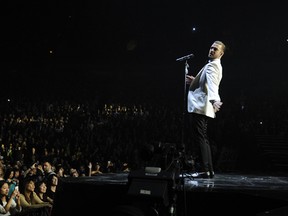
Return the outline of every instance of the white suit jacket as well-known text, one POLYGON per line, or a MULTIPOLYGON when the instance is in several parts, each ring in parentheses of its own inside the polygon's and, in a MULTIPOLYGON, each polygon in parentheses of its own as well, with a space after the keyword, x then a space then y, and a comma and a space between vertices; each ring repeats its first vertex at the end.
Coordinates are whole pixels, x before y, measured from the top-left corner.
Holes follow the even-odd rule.
POLYGON ((215 112, 212 105, 211 100, 221 101, 219 93, 219 88, 220 82, 222 78, 222 67, 220 59, 214 59, 206 64, 198 73, 195 78, 190 85, 187 98, 187 108, 189 113, 196 113, 204 115, 212 118, 216 118, 215 112))

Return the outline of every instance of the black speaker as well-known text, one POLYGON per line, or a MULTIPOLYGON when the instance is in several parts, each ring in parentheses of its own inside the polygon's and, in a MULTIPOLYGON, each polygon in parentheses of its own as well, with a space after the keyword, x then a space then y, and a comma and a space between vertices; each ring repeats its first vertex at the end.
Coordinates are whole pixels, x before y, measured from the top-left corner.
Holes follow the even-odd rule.
POLYGON ((68 177, 60 179, 58 184, 54 202, 51 214, 51 216, 75 215, 79 216, 92 215, 101 215, 105 216, 109 215, 118 215, 114 212, 119 208, 117 207, 129 204, 128 200, 126 197, 128 188, 126 183, 118 183, 116 177, 114 182, 105 182, 105 178, 100 180, 96 177, 68 177))
POLYGON ((86 216, 84 215, 111 216, 162 216, 167 215, 171 194, 174 177, 172 173, 162 172, 158 175, 146 175, 144 171, 134 171, 129 174, 125 174, 126 176, 114 174, 108 175, 101 175, 93 177, 74 177, 60 178, 58 184, 54 202, 51 214, 51 216, 60 216, 67 215, 72 216, 77 215, 86 216))
POLYGON ((175 191, 175 173, 166 171, 161 171, 158 173, 150 173, 143 170, 137 170, 131 172, 128 177, 128 195, 134 199, 137 199, 142 201, 163 204, 163 206, 167 206, 171 203, 173 199, 173 195, 175 191))

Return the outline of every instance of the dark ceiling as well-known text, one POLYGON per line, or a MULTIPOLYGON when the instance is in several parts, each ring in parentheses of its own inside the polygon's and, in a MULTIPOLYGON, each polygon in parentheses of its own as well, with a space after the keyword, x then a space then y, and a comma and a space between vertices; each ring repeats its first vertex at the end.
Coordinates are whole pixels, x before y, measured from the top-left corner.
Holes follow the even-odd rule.
POLYGON ((263 3, 252 6, 248 3, 228 1, 213 1, 215 2, 184 0, 175 1, 105 0, 95 1, 54 1, 14 2, 2 3, 1 10, 1 33, 0 37, 2 82, 3 91, 1 96, 24 94, 42 96, 60 94, 83 95, 105 94, 109 97, 114 96, 137 98, 144 97, 152 97, 158 94, 162 97, 182 97, 184 70, 184 63, 176 62, 176 58, 193 53, 195 57, 189 61, 190 73, 194 74, 205 62, 209 47, 214 40, 221 40, 227 45, 228 49, 222 61, 224 70, 222 89, 224 95, 232 92, 239 94, 257 87, 256 93, 266 92, 272 87, 276 91, 287 92, 286 86, 287 80, 287 67, 288 31, 286 7, 285 3, 263 3))

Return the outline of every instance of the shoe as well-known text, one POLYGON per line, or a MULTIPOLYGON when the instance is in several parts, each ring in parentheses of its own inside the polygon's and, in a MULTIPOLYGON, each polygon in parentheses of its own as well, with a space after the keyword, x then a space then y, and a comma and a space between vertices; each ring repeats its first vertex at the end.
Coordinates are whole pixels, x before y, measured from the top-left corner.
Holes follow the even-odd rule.
POLYGON ((199 172, 195 172, 191 174, 191 177, 196 178, 210 178, 210 173, 209 172, 205 172, 197 173, 199 172))
POLYGON ((208 171, 209 172, 205 172, 202 174, 202 178, 211 178, 210 172, 208 171))
POLYGON ((204 179, 212 178, 210 179, 214 178, 215 174, 214 171, 208 171, 206 172, 202 172, 198 173, 200 172, 195 172, 190 174, 190 177, 197 178, 206 178, 204 179))
POLYGON ((199 177, 199 173, 197 172, 195 172, 191 174, 191 177, 195 178, 199 177))
POLYGON ((214 171, 209 171, 205 172, 199 173, 197 177, 199 178, 203 178, 207 179, 210 178, 210 179, 214 178, 215 174, 214 171))
POLYGON ((214 178, 215 174, 214 171, 209 171, 210 175, 210 178, 214 178))

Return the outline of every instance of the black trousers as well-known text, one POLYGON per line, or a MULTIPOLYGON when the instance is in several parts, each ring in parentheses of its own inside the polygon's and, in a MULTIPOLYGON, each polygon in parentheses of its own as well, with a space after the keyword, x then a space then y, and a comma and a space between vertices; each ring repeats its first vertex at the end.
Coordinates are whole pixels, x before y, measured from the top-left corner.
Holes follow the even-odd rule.
POLYGON ((209 141, 208 132, 208 122, 212 119, 204 115, 193 113, 189 113, 189 121, 190 129, 188 127, 188 131, 192 130, 192 137, 191 137, 193 144, 200 148, 202 167, 203 171, 207 172, 210 171, 214 171, 213 166, 212 158, 212 154, 209 141))

